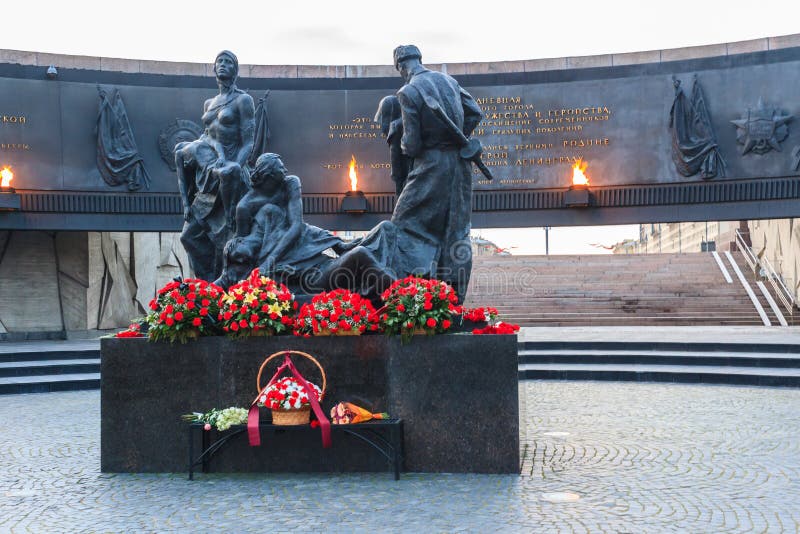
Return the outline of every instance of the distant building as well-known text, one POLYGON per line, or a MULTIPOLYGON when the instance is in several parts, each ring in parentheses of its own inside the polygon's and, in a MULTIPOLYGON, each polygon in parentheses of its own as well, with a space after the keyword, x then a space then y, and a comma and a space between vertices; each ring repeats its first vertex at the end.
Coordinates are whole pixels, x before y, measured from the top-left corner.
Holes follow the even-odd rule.
POLYGON ((717 222, 652 223, 639 225, 639 238, 635 240, 626 240, 613 246, 613 254, 680 253, 688 253, 730 249, 730 244, 735 238, 734 231, 741 226, 739 221, 721 221, 717 222))
POLYGON ((470 236, 471 243, 474 256, 495 255, 501 255, 506 256, 511 255, 510 252, 497 246, 495 243, 479 236, 470 236))

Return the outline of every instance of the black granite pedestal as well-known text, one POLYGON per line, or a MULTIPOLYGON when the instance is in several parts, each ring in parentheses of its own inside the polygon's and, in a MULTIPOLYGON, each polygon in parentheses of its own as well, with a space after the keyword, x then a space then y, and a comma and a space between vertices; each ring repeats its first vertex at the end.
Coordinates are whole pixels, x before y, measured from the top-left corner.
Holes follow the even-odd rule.
MULTIPOLYGON (((232 340, 222 337, 202 338, 184 345, 149 342, 145 339, 111 338, 102 339, 101 444, 101 467, 103 472, 186 472, 187 430, 180 414, 230 406, 248 407, 255 396, 257 370, 267 356, 280 350, 293 349, 310 353, 323 365, 329 380, 323 407, 327 414, 334 403, 347 399, 374 411, 386 411, 405 422, 404 469, 413 472, 519 473, 519 439, 516 336, 454 334, 433 336, 415 336, 409 344, 402 345, 398 337, 377 336, 300 338, 288 336, 232 340)), ((276 436, 251 449, 244 438, 214 460, 211 470, 226 472, 269 471, 276 472, 385 471, 385 462, 356 441, 336 441, 332 449, 322 449, 319 438, 302 443, 276 436)), ((293 358, 305 377, 320 384, 319 372, 303 358, 293 358)), ((278 364, 277 358, 264 380, 268 381, 278 364)))

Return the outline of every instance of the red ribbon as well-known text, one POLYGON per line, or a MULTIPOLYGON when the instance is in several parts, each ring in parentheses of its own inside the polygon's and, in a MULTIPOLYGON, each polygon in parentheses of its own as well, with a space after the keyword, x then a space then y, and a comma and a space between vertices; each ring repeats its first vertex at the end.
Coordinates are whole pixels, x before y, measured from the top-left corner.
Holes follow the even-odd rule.
POLYGON ((261 446, 259 423, 259 408, 255 401, 254 401, 248 412, 247 427, 248 437, 250 446, 261 446))
POLYGON ((257 404, 259 398, 266 389, 275 382, 282 372, 288 368, 296 379, 305 389, 308 394, 310 404, 320 424, 320 428, 323 448, 327 448, 331 447, 331 431, 330 422, 324 413, 319 403, 316 391, 304 378, 296 368, 290 358, 290 353, 286 352, 284 362, 269 382, 252 403, 248 413, 247 429, 250 446, 259 446, 261 443, 260 439, 259 420, 259 408, 257 404))

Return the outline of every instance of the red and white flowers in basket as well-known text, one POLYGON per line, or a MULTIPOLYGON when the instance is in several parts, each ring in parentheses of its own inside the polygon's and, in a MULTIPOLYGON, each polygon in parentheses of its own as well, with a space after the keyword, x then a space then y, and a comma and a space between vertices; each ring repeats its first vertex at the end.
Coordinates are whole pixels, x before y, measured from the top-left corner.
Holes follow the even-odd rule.
POLYGON ((307 337, 314 335, 359 335, 366 331, 375 331, 379 330, 378 318, 370 301, 345 289, 338 289, 328 292, 324 292, 313 297, 311 303, 304 304, 301 308, 295 323, 295 335, 307 337))
MULTIPOLYGON (((293 377, 284 377, 267 386, 262 392, 258 399, 257 404, 273 410, 299 410, 309 406, 310 404, 308 393, 304 387, 293 377)), ((316 385, 310 382, 307 382, 316 392, 318 400, 321 401, 323 395, 321 389, 316 385)))
POLYGON ((147 318, 149 327, 148 335, 151 340, 165 339, 183 342, 201 335, 211 335, 217 333, 216 318, 219 311, 218 301, 223 292, 221 288, 204 280, 189 278, 185 279, 177 278, 160 289, 156 298, 149 303, 151 311, 147 318))
POLYGON ((406 339, 416 331, 423 331, 428 334, 443 333, 451 327, 451 315, 458 299, 454 289, 446 283, 438 280, 409 276, 394 283, 381 295, 385 305, 382 309, 381 321, 386 331, 395 334, 399 333, 406 339))
POLYGON ((294 323, 294 315, 297 305, 292 294, 286 286, 260 274, 256 268, 245 280, 231 286, 219 301, 219 317, 223 331, 234 337, 245 337, 251 335, 275 335, 290 331, 294 323))

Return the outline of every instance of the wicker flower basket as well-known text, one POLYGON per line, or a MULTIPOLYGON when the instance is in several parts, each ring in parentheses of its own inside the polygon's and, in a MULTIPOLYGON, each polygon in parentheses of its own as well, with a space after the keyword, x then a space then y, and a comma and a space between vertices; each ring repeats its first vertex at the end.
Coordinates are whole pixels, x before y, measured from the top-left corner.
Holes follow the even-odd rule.
MULTIPOLYGON (((271 410, 273 425, 284 426, 303 425, 309 423, 311 406, 307 405, 299 409, 283 410, 271 410)), ((320 363, 311 355, 302 351, 290 350, 282 350, 271 355, 262 363, 257 376, 257 390, 260 394, 264 388, 261 387, 261 380, 262 374, 267 364, 272 360, 287 353, 296 354, 304 357, 310 360, 316 365, 320 372, 322 378, 322 382, 320 400, 325 393, 327 385, 327 379, 326 374, 320 363)))
POLYGON ((271 410, 272 416, 272 424, 280 426, 288 426, 309 424, 310 418, 310 406, 306 406, 296 410, 271 410))

